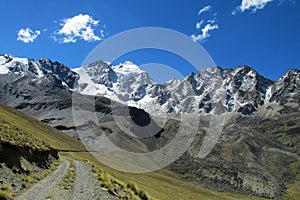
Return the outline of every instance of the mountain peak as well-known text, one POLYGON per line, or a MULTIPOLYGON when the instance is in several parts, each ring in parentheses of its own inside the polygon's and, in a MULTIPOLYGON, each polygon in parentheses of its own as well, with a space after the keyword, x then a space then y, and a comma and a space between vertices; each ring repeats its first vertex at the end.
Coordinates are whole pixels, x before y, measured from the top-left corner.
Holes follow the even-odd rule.
POLYGON ((249 66, 245 65, 243 66, 237 66, 235 70, 234 69, 236 75, 237 74, 242 74, 244 75, 248 73, 252 73, 254 75, 258 75, 258 72, 249 66))
POLYGON ((132 62, 130 61, 126 61, 122 64, 125 65, 136 65, 132 62))
POLYGON ((106 67, 110 66, 110 63, 106 62, 102 60, 98 60, 93 62, 92 62, 85 66, 83 66, 84 68, 97 67, 106 67))
POLYGON ((15 56, 11 54, 0 54, 0 57, 5 57, 3 58, 10 59, 8 58, 12 59, 16 57, 15 56))
POLYGON ((19 58, 12 56, 14 55, 6 54, 2 54, 0 57, 0 74, 20 74, 24 75, 27 74, 29 75, 41 77, 42 76, 42 72, 41 71, 35 63, 35 61, 31 59, 27 58, 19 58))
POLYGON ((121 63, 118 65, 112 67, 114 71, 115 71, 120 74, 138 74, 147 73, 144 70, 140 69, 137 65, 132 62, 128 61, 127 61, 123 63, 121 63))
POLYGON ((280 79, 281 80, 283 80, 289 77, 297 77, 298 76, 299 78, 300 74, 300 70, 296 69, 291 69, 287 71, 280 79))
POLYGON ((93 95, 103 95, 107 97, 121 102, 125 102, 129 101, 143 98, 145 93, 146 86, 153 83, 153 82, 149 75, 132 62, 128 61, 115 66, 101 60, 99 60, 87 66, 81 67, 82 68, 72 69, 80 75, 80 79, 78 81, 78 86, 77 91, 84 94, 93 95))
POLYGON ((300 93, 300 89, 299 91, 300 85, 300 70, 296 69, 291 69, 286 72, 278 81, 276 81, 272 89, 273 89, 273 95, 270 101, 274 101, 278 102, 282 104, 289 102, 295 102, 299 104, 300 104, 300 97, 299 99, 300 93))

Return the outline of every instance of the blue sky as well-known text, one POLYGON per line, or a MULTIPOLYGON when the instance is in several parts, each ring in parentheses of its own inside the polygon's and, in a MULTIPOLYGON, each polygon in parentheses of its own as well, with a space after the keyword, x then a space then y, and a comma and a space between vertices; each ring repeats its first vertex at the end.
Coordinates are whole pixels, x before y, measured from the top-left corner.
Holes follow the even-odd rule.
MULTIPOLYGON (((89 52, 102 42, 111 36, 130 29, 144 27, 161 27, 171 29, 187 35, 205 48, 217 65, 226 68, 234 68, 241 65, 247 65, 252 67, 264 76, 273 79, 277 79, 289 68, 300 68, 299 54, 300 50, 300 3, 293 0, 230 0, 224 1, 214 0, 210 1, 206 0, 131 0, 127 1, 117 0, 104 1, 100 0, 36 1, 1 0, 0 8, 1 26, 0 53, 8 53, 20 57, 28 57, 36 59, 46 57, 63 63, 70 67, 79 67, 89 52)), ((186 61, 175 57, 165 52, 147 50, 129 54, 122 57, 117 61, 130 60, 139 65, 147 63, 159 63, 173 67, 185 76, 192 70, 186 61)))

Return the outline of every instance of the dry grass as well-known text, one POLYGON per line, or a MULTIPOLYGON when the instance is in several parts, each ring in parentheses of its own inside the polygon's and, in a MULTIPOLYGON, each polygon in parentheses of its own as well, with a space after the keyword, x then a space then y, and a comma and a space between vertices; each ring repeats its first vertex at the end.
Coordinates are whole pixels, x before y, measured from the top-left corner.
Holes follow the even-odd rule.
POLYGON ((15 126, 14 124, 7 121, 3 119, 0 119, 0 141, 5 142, 7 142, 16 146, 25 146, 29 147, 33 149, 43 150, 47 150, 49 147, 49 145, 46 145, 43 141, 29 133, 22 130, 15 126))
POLYGON ((11 186, 8 184, 2 184, 0 191, 0 198, 1 200, 5 200, 12 199, 13 193, 11 191, 11 186))
POLYGON ((30 175, 23 175, 22 177, 22 181, 21 186, 22 188, 26 188, 30 185, 39 181, 40 181, 57 169, 58 165, 59 165, 61 161, 60 159, 53 163, 52 164, 50 168, 43 171, 45 172, 41 173, 43 174, 37 173, 30 175))
POLYGON ((297 174, 296 179, 295 177, 295 182, 292 184, 288 185, 287 193, 286 194, 283 198, 283 200, 299 200, 300 198, 300 157, 298 157, 298 160, 294 163, 290 165, 291 170, 296 174, 297 174))
POLYGON ((70 165, 65 175, 63 176, 62 181, 59 182, 58 185, 59 186, 66 190, 70 190, 73 189, 76 176, 75 170, 75 166, 73 160, 69 160, 70 164, 70 165))
POLYGON ((4 191, 0 190, 0 200, 8 200, 12 198, 12 196, 10 192, 6 191, 4 191))
POLYGON ((121 181, 100 169, 100 168, 93 166, 91 171, 97 178, 100 183, 100 185, 103 189, 108 190, 108 192, 115 196, 116 196, 120 199, 129 199, 146 200, 150 199, 149 195, 144 191, 143 190, 139 190, 137 186, 132 183, 128 183, 121 181))

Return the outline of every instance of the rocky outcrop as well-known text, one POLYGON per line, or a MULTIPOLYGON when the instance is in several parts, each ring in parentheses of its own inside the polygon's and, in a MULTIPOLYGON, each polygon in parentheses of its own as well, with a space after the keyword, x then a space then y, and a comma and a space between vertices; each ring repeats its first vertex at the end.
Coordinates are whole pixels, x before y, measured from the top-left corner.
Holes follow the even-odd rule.
POLYGON ((36 165, 39 167, 44 168, 48 168, 54 159, 58 159, 58 151, 53 149, 49 149, 45 150, 37 149, 30 148, 26 146, 19 146, 12 144, 8 142, 0 142, 0 163, 4 163, 6 166, 10 168, 15 167, 22 170, 21 159, 24 159, 31 163, 36 165))

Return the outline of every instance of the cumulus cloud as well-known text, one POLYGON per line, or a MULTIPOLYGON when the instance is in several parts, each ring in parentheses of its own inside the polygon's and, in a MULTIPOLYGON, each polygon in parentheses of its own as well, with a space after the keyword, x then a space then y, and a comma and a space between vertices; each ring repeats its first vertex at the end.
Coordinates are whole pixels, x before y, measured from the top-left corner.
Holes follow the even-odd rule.
POLYGON ((209 11, 211 8, 211 7, 212 6, 208 5, 204 7, 198 11, 198 15, 200 15, 205 12, 209 11))
POLYGON ((99 36, 95 34, 95 29, 97 25, 98 27, 99 21, 100 20, 95 20, 90 16, 86 14, 80 14, 70 18, 64 19, 60 25, 61 25, 61 29, 54 33, 54 34, 53 38, 58 41, 64 43, 68 43, 72 42, 73 43, 77 41, 79 39, 89 42, 98 41, 102 39, 103 34, 103 30, 100 30, 100 36, 99 36))
POLYGON ((232 13, 232 14, 236 14, 236 12, 243 12, 248 10, 252 12, 253 13, 254 13, 258 10, 260 10, 264 8, 267 4, 275 0, 242 0, 241 5, 236 8, 232 13))
POLYGON ((17 40, 20 41, 25 42, 23 43, 28 43, 32 42, 39 36, 41 32, 38 30, 36 30, 34 31, 29 28, 24 28, 26 29, 20 29, 18 33, 18 37, 17 40))
POLYGON ((218 24, 207 24, 201 29, 201 33, 199 34, 195 34, 191 35, 191 38, 196 42, 202 42, 209 37, 210 37, 210 32, 216 29, 220 29, 219 28, 218 24))

